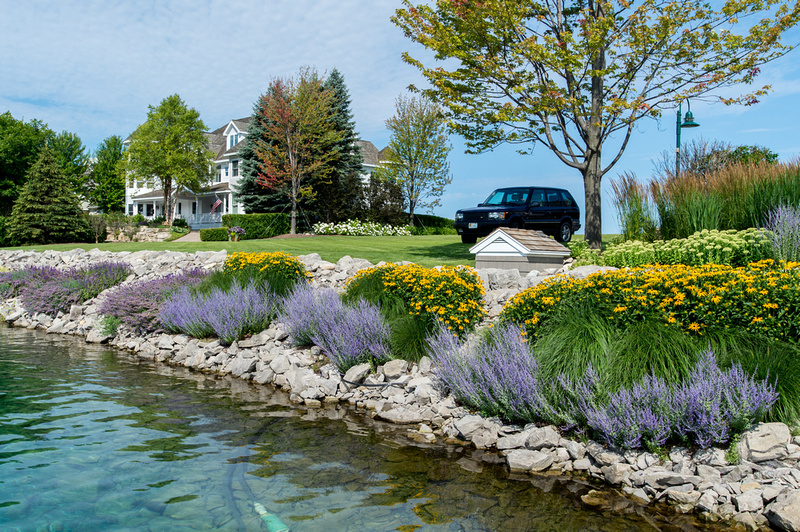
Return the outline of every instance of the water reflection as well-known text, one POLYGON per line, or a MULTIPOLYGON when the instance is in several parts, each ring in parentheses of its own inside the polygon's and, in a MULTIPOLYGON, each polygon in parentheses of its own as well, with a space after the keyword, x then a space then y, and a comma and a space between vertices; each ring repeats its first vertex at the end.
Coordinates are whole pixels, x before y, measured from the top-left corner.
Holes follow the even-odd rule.
POLYGON ((293 531, 330 530, 521 530, 692 530, 701 526, 689 517, 664 516, 618 497, 599 510, 584 505, 579 497, 594 487, 588 483, 554 476, 510 476, 495 454, 452 446, 437 447, 409 442, 402 428, 364 417, 343 406, 309 410, 289 404, 285 394, 230 378, 219 378, 178 368, 141 363, 128 354, 84 344, 78 340, 17 329, 1 329, 0 334, 0 529, 167 530, 185 529, 268 530, 274 514, 293 531))

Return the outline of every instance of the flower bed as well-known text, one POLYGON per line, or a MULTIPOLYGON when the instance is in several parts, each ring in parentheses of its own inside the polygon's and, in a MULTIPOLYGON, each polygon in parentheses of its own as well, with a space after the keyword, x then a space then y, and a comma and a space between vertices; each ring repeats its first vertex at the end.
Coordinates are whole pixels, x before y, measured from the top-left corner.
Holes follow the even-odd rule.
POLYGON ((698 267, 679 265, 641 267, 593 275, 585 279, 555 277, 520 293, 511 299, 501 314, 501 321, 523 325, 529 334, 536 336, 539 327, 562 304, 568 301, 586 301, 620 329, 652 317, 692 335, 701 335, 710 330, 738 328, 772 338, 795 341, 800 337, 800 263, 788 263, 765 260, 738 268, 710 264, 698 267))
POLYGON ((313 225, 313 232, 319 235, 369 236, 411 236, 411 232, 406 226, 394 226, 387 224, 381 224, 373 222, 364 222, 356 220, 347 220, 346 222, 334 223, 318 223, 313 225))

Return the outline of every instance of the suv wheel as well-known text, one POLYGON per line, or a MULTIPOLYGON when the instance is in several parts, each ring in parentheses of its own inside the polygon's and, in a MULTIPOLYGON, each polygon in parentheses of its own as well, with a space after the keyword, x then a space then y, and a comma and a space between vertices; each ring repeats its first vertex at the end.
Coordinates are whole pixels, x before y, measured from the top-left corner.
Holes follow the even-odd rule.
POLYGON ((462 243, 468 244, 472 244, 476 243, 477 240, 477 236, 471 235, 461 235, 461 239, 462 243))
POLYGON ((558 233, 555 238, 560 242, 566 243, 570 241, 572 237, 572 224, 569 222, 562 222, 559 229, 558 233))

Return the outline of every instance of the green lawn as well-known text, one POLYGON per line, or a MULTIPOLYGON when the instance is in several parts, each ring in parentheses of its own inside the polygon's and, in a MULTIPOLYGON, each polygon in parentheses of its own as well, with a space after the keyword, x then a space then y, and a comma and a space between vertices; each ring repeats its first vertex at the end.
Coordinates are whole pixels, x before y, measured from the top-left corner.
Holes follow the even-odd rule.
MULTIPOLYGON (((155 243, 151 242, 86 244, 64 244, 40 246, 27 246, 23 248, 4 248, 40 251, 51 249, 62 251, 78 248, 114 251, 165 250, 186 252, 205 251, 218 251, 224 249, 228 251, 261 252, 283 251, 295 255, 304 255, 317 252, 324 260, 335 262, 345 255, 349 255, 354 258, 363 258, 375 264, 381 261, 390 262, 411 261, 427 267, 439 265, 475 265, 474 255, 469 253, 470 245, 461 243, 459 235, 445 235, 441 236, 378 237, 321 236, 295 238, 281 238, 261 240, 247 240, 235 243, 229 242, 173 242, 155 243)), ((604 235, 603 239, 604 245, 617 235, 604 235)), ((575 237, 582 238, 582 234, 575 237)))

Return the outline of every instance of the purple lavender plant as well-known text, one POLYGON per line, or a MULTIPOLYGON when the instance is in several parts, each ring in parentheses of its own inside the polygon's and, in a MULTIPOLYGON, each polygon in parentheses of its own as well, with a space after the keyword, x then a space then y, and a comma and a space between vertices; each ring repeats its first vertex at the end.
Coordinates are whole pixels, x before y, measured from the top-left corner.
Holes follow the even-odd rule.
POLYGON ((351 367, 364 362, 379 362, 387 360, 390 354, 389 341, 389 328, 378 306, 361 299, 352 306, 342 306, 340 313, 331 320, 329 315, 318 316, 311 337, 312 342, 320 347, 341 372, 345 372, 351 367))
POLYGON ((532 352, 520 333, 520 329, 513 325, 504 325, 495 330, 488 339, 474 343, 463 343, 448 330, 440 327, 429 340, 430 355, 436 367, 437 375, 451 392, 464 403, 490 415, 498 415, 511 420, 530 422, 536 420, 553 418, 554 412, 547 400, 539 377, 538 366, 532 352))
POLYGON ((800 261, 800 207, 794 207, 782 205, 769 212, 764 229, 768 230, 766 234, 772 244, 776 256, 779 260, 790 261, 800 261))
POLYGON ((60 276, 62 272, 50 266, 28 266, 22 269, 5 272, 0 272, 0 297, 4 299, 16 297, 20 295, 22 288, 28 285, 40 285, 49 280, 60 276))
POLYGON ((193 269, 185 272, 177 273, 146 281, 133 282, 119 286, 106 296, 99 309, 100 314, 115 317, 136 332, 150 332, 163 328, 158 318, 159 308, 163 301, 176 291, 184 287, 197 285, 207 276, 207 272, 200 269, 193 269))
POLYGON ((292 292, 280 299, 278 305, 279 310, 277 319, 285 325, 295 345, 309 345, 313 343, 312 337, 316 335, 320 322, 334 322, 340 320, 345 312, 344 305, 338 293, 333 289, 316 289, 305 283, 299 283, 292 292))
POLYGON ((182 332, 198 338, 216 335, 221 342, 228 345, 240 339, 246 334, 258 332, 268 327, 273 315, 274 295, 252 279, 245 287, 234 281, 229 289, 214 288, 207 293, 196 294, 186 287, 171 296, 161 307, 159 318, 166 328, 174 332, 182 332))

